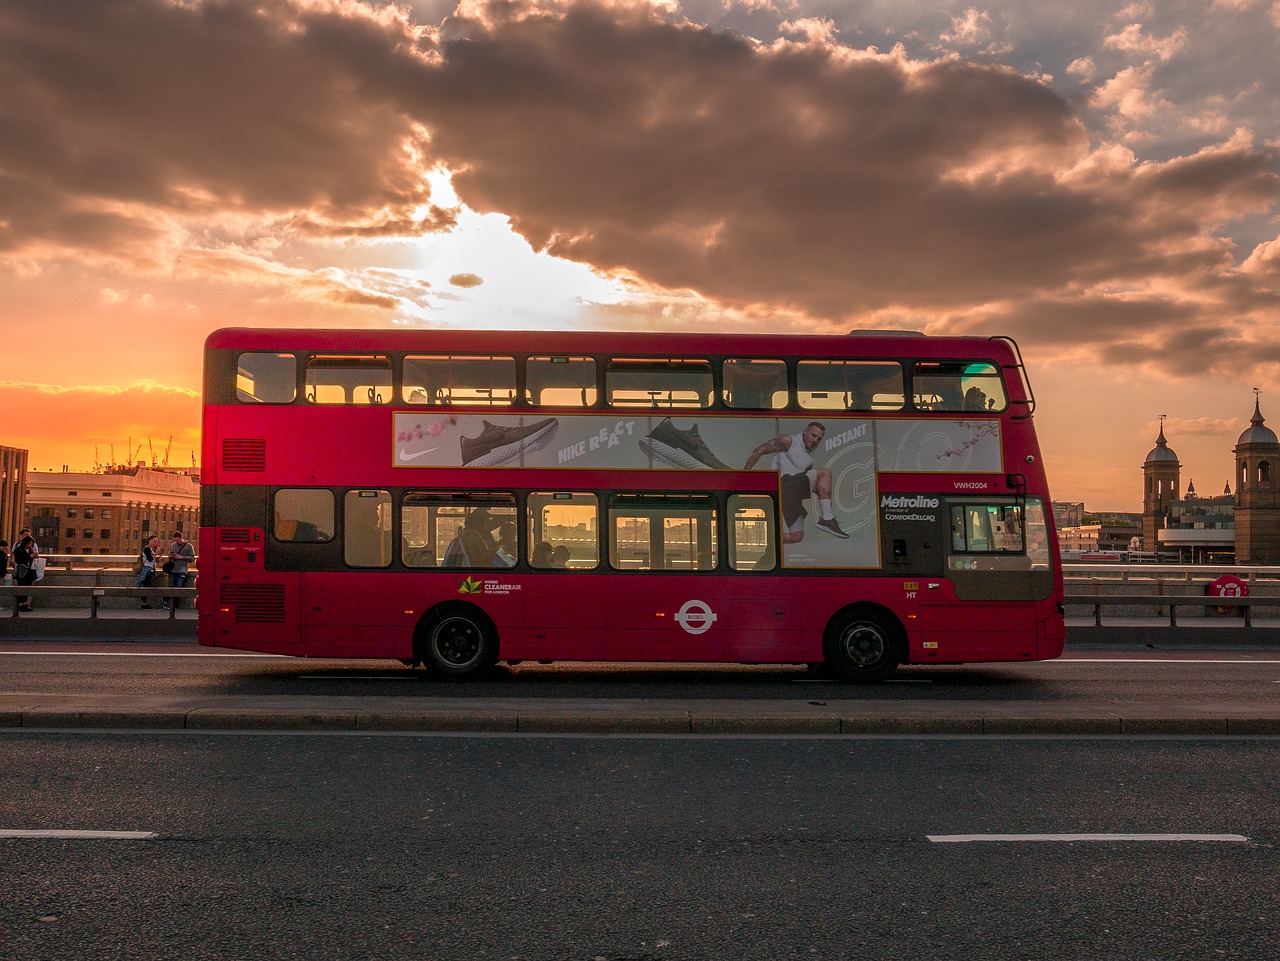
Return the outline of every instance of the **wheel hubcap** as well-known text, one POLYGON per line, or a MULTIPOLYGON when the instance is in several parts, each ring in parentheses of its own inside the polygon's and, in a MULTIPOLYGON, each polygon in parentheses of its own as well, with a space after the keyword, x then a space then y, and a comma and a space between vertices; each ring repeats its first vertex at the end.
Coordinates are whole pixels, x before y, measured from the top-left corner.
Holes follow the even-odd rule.
POLYGON ((446 620, 435 629, 433 642, 436 650, 442 659, 449 664, 458 667, 464 667, 478 656, 482 642, 481 633, 474 623, 465 618, 454 617, 446 620))
POLYGON ((883 634, 872 625, 858 624, 850 627, 843 635, 842 645, 849 662, 861 668, 871 667, 884 658, 887 649, 886 640, 883 634))

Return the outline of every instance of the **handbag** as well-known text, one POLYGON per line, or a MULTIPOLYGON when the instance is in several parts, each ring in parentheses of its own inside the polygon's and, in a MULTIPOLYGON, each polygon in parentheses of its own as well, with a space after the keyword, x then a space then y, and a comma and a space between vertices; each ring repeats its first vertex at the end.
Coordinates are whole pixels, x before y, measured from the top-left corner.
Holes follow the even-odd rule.
POLYGON ((45 566, 46 562, 44 557, 35 557, 30 566, 35 575, 35 580, 39 581, 43 579, 45 574, 45 566))
POLYGON ((162 568, 163 572, 170 575, 173 571, 175 566, 173 560, 168 560, 164 562, 162 568))

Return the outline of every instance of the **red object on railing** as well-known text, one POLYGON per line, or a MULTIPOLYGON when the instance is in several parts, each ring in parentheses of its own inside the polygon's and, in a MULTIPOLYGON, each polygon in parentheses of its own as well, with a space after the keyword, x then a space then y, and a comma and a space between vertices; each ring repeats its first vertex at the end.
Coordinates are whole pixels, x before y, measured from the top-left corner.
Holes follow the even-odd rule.
POLYGON ((1234 575, 1223 575, 1208 584, 1205 591, 1209 596, 1224 597, 1248 597, 1250 592, 1248 584, 1240 578, 1234 575))

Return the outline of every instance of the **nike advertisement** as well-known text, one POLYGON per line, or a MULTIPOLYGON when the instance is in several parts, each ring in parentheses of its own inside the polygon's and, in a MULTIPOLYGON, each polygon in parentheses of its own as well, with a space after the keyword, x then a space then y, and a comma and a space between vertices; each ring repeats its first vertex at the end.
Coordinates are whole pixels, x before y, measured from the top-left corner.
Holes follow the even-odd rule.
POLYGON ((769 470, 779 475, 784 564, 795 567, 879 567, 877 473, 1003 473, 999 421, 992 419, 923 420, 829 417, 818 411, 813 417, 740 417, 631 415, 615 412, 597 415, 543 416, 499 413, 456 414, 433 410, 395 413, 393 466, 429 468, 452 467, 665 470, 769 470))

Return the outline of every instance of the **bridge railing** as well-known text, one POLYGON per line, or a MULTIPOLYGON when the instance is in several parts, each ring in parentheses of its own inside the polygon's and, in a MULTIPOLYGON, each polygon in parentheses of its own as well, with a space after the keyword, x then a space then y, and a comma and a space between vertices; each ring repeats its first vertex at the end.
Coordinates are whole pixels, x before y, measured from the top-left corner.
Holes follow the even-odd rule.
POLYGON ((1227 613, 1242 612, 1244 627, 1253 627, 1252 611, 1260 607, 1276 607, 1279 600, 1275 597, 1229 597, 1157 594, 1127 595, 1067 595, 1064 602, 1068 608, 1078 605, 1092 608, 1095 626, 1102 626, 1102 608, 1107 607, 1155 607, 1162 611, 1167 608, 1170 627, 1178 627, 1177 609, 1199 608, 1205 613, 1227 613))
POLYGON ((197 588, 152 587, 148 588, 98 586, 46 586, 38 583, 30 586, 0 586, 0 598, 8 598, 12 604, 11 617, 19 617, 20 613, 15 597, 30 597, 38 604, 50 598, 68 598, 74 601, 74 609, 83 609, 87 604, 90 618, 98 618, 100 605, 106 598, 113 598, 154 601, 158 605, 168 605, 170 619, 176 617, 177 604, 168 602, 189 600, 193 604, 197 594, 197 588))
POLYGON ((1095 581, 1107 582, 1152 581, 1158 583, 1197 582, 1202 581, 1207 583, 1223 575, 1233 575, 1251 584, 1269 582, 1280 583, 1280 566, 1266 566, 1148 563, 1087 563, 1065 562, 1062 566, 1064 579, 1069 585, 1095 581))
MULTIPOLYGON (((65 554, 42 554, 46 564, 46 573, 53 571, 102 571, 106 572, 137 571, 139 566, 139 554, 95 555, 65 554)), ((167 556, 166 546, 162 545, 158 553, 161 563, 167 556)), ((194 560, 190 566, 194 570, 197 566, 194 560)))

